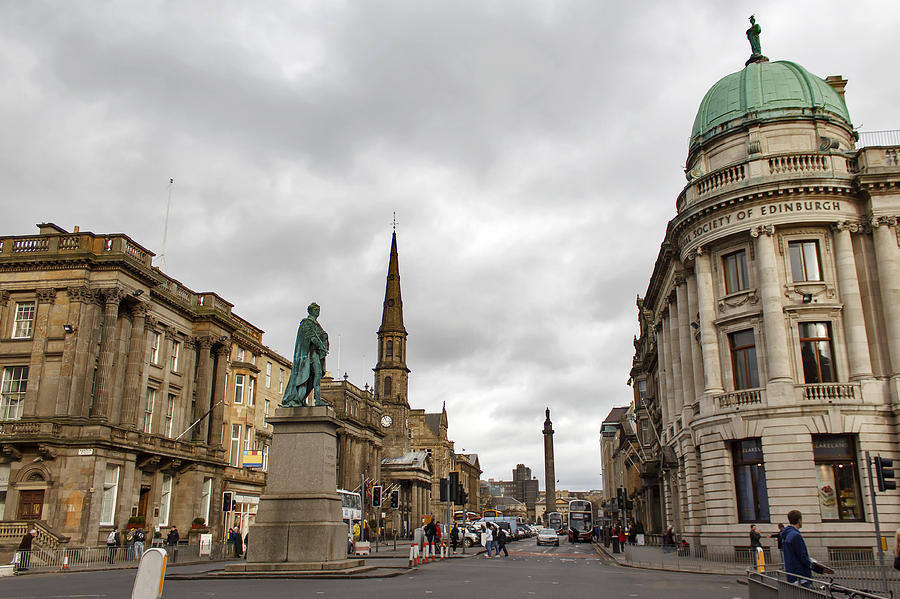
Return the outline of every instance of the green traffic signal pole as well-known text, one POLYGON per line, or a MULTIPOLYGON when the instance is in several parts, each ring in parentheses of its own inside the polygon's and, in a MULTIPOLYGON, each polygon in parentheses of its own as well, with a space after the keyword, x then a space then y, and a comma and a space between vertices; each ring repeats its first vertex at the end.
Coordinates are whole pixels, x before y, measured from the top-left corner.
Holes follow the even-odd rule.
POLYGON ((885 592, 889 592, 885 568, 884 557, 884 553, 882 545, 882 538, 877 509, 876 495, 874 488, 872 469, 872 461, 870 457, 870 451, 865 452, 868 475, 868 483, 872 505, 872 509, 875 527, 881 577, 884 587, 885 592))

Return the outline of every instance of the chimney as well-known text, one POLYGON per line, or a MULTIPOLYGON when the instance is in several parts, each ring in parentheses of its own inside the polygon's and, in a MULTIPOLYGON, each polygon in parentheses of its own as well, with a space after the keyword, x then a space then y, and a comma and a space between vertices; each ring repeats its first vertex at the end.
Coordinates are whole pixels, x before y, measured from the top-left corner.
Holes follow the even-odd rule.
POLYGON ((841 75, 833 75, 826 77, 825 82, 829 84, 836 92, 840 97, 841 99, 845 101, 845 87, 849 80, 843 79, 841 75))

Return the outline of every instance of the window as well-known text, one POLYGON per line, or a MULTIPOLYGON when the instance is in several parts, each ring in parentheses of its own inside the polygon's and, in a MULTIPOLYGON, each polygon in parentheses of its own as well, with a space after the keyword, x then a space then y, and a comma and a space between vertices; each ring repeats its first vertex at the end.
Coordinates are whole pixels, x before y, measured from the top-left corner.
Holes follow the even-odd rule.
POLYGON ((740 250, 726 255, 722 257, 725 282, 726 293, 734 293, 749 288, 749 281, 745 250, 740 250))
POLYGON ((734 475, 735 487, 738 505, 739 522, 770 522, 769 503, 761 442, 759 438, 751 438, 733 442, 732 446, 734 466, 734 475))
POLYGON ((251 426, 247 426, 245 430, 244 445, 244 450, 248 451, 252 450, 252 433, 253 429, 251 426))
POLYGON ((205 477, 203 483, 201 490, 200 515, 204 520, 207 525, 209 525, 210 508, 211 504, 212 488, 212 477, 205 477))
POLYGON ((799 336, 804 376, 806 384, 833 382, 837 380, 834 367, 830 323, 824 322, 806 322, 799 324, 799 336))
POLYGON ((392 392, 392 380, 390 376, 386 376, 384 380, 384 395, 386 398, 390 396, 392 392))
POLYGON ((152 419, 157 390, 148 387, 146 395, 144 414, 142 429, 144 433, 152 433, 152 419))
POLYGON ((17 339, 28 338, 32 337, 35 314, 35 302, 25 302, 23 303, 17 303, 16 306, 12 338, 17 339))
POLYGON ((168 394, 164 426, 164 435, 170 438, 173 436, 173 421, 176 398, 176 394, 168 394))
POLYGON ((248 406, 253 406, 255 402, 255 397, 254 399, 255 391, 255 378, 252 377, 248 377, 249 381, 248 380, 248 385, 247 402, 248 406))
POLYGON ((239 466, 240 462, 241 425, 234 424, 232 427, 232 433, 230 445, 230 465, 235 467, 239 466))
POLYGON ((758 367, 756 354, 754 333, 753 328, 729 334, 734 380, 734 390, 757 388, 759 384, 758 367))
POLYGON ((2 384, 0 384, 0 420, 16 420, 21 419, 22 415, 27 384, 29 366, 12 366, 3 368, 2 384))
POLYGON ((177 341, 173 341, 171 351, 171 372, 179 372, 179 362, 181 342, 177 341))
POLYGON ((268 418, 270 411, 270 402, 267 398, 264 403, 264 418, 268 418))
POLYGON ((101 507, 101 514, 100 525, 114 525, 115 510, 117 498, 117 494, 119 474, 119 466, 107 464, 103 488, 103 493, 101 507))
POLYGON ((644 405, 647 397, 647 384, 646 380, 640 380, 637 384, 638 397, 640 405, 644 405))
MULTIPOLYGON (((0 519, 4 519, 4 515, 10 471, 10 464, 0 464, 0 519)), ((6 519, 12 519, 11 517, 6 519)))
POLYGON ((817 481, 818 497, 822 520, 863 520, 862 505, 856 459, 854 438, 849 435, 812 435, 812 441, 817 481))
POLYGON ((393 342, 392 340, 388 340, 386 346, 386 358, 390 358, 393 357, 393 342))
POLYGON ((244 384, 245 374, 236 374, 235 377, 234 404, 242 404, 244 397, 244 384))
POLYGON ((236 353, 236 361, 241 362, 245 361, 245 352, 244 348, 238 347, 237 346, 236 353))
POLYGON ((164 474, 162 477, 162 484, 159 514, 159 526, 168 526, 169 514, 171 501, 172 483, 172 476, 164 474))
POLYGON ((280 368, 279 381, 279 393, 283 393, 284 391, 284 370, 280 368))
POLYGON ((161 334, 155 331, 151 331, 150 335, 151 341, 150 360, 152 364, 159 364, 159 355, 160 351, 161 334))
POLYGON ((272 362, 267 362, 266 367, 266 387, 267 389, 271 387, 272 362))
POLYGON ((640 420, 640 430, 641 442, 643 446, 650 446, 652 441, 650 431, 650 424, 649 420, 645 418, 640 420))
POLYGON ((269 449, 269 445, 265 445, 263 448, 263 462, 262 471, 267 473, 268 469, 268 461, 269 449))
POLYGON ((789 250, 791 266, 792 278, 794 282, 813 281, 822 281, 821 270, 817 241, 797 241, 795 242, 789 242, 789 250))

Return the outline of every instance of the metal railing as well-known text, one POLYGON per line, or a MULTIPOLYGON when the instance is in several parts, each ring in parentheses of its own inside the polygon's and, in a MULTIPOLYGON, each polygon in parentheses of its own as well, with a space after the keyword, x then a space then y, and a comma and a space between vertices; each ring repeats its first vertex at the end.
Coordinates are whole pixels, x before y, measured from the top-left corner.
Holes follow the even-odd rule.
MULTIPOLYGON (((17 551, 14 559, 18 570, 26 568, 30 571, 55 571, 97 569, 107 567, 121 567, 131 565, 136 567, 140 559, 140 553, 132 547, 121 546, 119 547, 95 546, 52 549, 36 547, 30 552, 17 551)), ((233 559, 231 553, 227 551, 225 543, 221 541, 213 541, 210 555, 199 556, 199 544, 168 546, 156 545, 166 550, 169 564, 174 564, 207 560, 220 560, 233 559)), ((144 549, 151 547, 149 542, 144 549)))
POLYGON ((832 598, 865 599, 888 599, 893 596, 890 592, 876 591, 864 589, 830 580, 813 579, 792 575, 794 582, 789 582, 786 573, 780 570, 770 570, 764 573, 748 570, 747 577, 750 599, 801 599, 823 597, 832 598))
POLYGON ((859 139, 856 144, 857 149, 874 146, 896 146, 900 145, 900 130, 884 130, 880 131, 859 131, 859 139))

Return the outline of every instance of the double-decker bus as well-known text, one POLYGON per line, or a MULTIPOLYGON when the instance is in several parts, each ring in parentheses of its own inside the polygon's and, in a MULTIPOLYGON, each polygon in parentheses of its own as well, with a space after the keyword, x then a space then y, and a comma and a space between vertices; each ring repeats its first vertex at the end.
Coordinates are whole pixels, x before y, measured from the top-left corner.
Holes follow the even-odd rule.
POLYGON ((348 531, 352 532, 353 524, 359 522, 362 518, 362 501, 360 493, 339 489, 338 488, 337 492, 341 499, 342 509, 342 519, 348 526, 348 531))
POLYGON ((466 523, 472 522, 480 519, 482 517, 480 515, 474 512, 468 511, 458 510, 453 512, 453 521, 456 525, 460 526, 466 523))
POLYGON ((547 527, 556 530, 558 534, 562 534, 563 530, 564 530, 562 517, 560 513, 556 512, 552 512, 547 515, 547 527))
POLYGON ((482 518, 495 517, 500 517, 503 515, 501 511, 494 509, 485 509, 482 513, 482 518))
POLYGON ((572 500, 569 502, 568 531, 568 539, 570 543, 581 542, 590 542, 592 537, 593 525, 593 510, 591 502, 584 500, 572 500))

